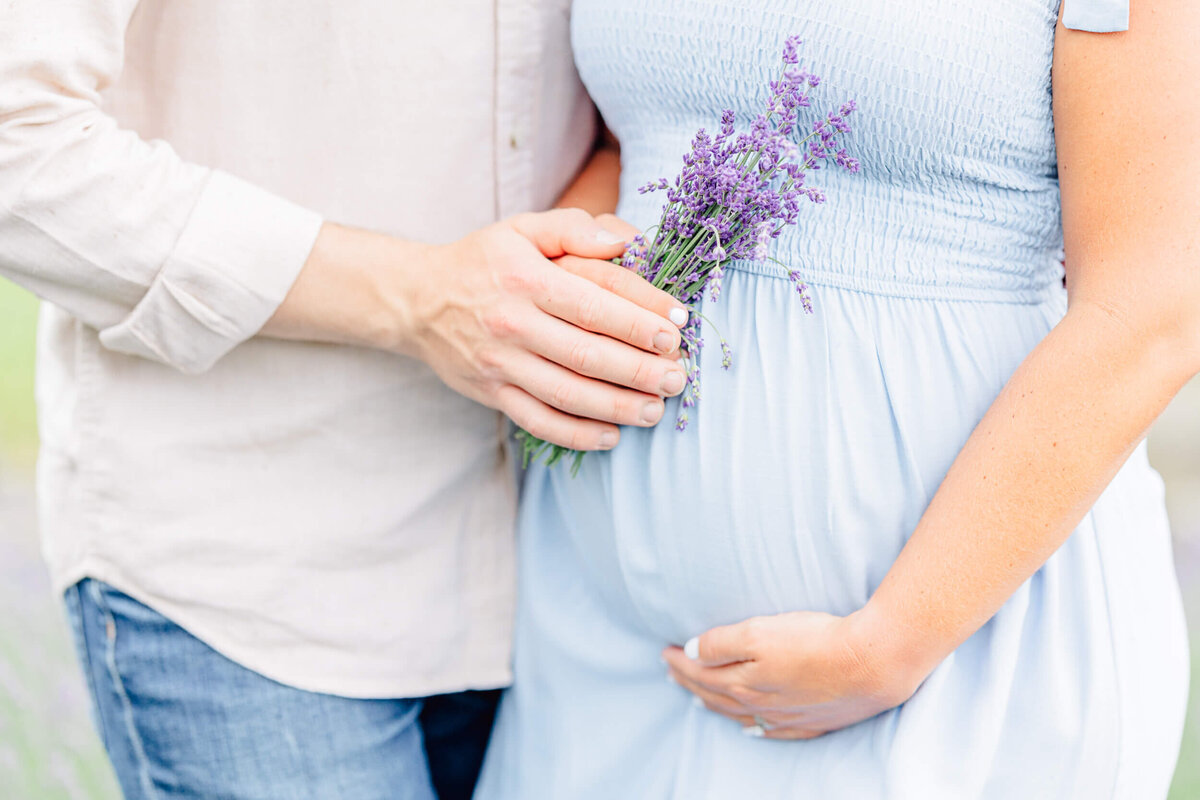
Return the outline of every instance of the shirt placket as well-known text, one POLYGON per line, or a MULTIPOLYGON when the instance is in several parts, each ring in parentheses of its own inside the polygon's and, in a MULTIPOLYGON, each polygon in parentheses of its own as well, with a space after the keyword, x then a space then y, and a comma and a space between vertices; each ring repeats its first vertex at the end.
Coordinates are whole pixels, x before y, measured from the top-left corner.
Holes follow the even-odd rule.
POLYGON ((495 196, 496 217, 502 218, 531 209, 533 196, 534 157, 537 117, 541 95, 539 79, 539 58, 544 28, 541 0, 495 0, 495 122, 494 126, 495 196))

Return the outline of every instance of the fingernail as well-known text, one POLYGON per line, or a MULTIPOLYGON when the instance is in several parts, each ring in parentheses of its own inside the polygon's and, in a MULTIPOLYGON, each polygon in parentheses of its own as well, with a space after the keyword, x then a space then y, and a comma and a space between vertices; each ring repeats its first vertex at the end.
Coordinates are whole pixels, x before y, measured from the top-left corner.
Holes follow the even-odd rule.
POLYGON ((741 730, 742 734, 749 737, 760 738, 765 737, 765 731, 763 727, 759 725, 754 725, 750 726, 744 727, 741 730))
POLYGON ((687 657, 692 660, 697 660, 699 657, 699 641, 698 637, 693 637, 687 641, 684 647, 684 652, 687 657))
POLYGON ((599 445, 601 449, 612 449, 618 442, 618 434, 614 432, 609 431, 601 434, 599 441, 599 445))
POLYGON ((704 701, 697 695, 692 695, 692 705, 698 708, 705 708, 704 701))
POLYGON ((646 403, 641 414, 642 421, 648 424, 655 424, 661 419, 663 412, 663 405, 660 401, 654 400, 646 403))
POLYGON ((665 354, 673 351, 675 348, 677 337, 669 332, 661 331, 653 337, 653 344, 656 349, 665 354))
POLYGON ((678 685, 676 680, 674 679, 672 674, 669 671, 666 675, 666 683, 673 685, 678 685))
POLYGON ((685 375, 680 371, 671 371, 666 374, 660 384, 660 390, 664 395, 673 396, 682 391, 685 383, 685 375))
POLYGON ((680 307, 671 309, 668 316, 671 322, 678 327, 682 327, 687 323, 689 315, 687 309, 680 307))
POLYGON ((595 235, 596 240, 600 243, 606 245, 612 245, 624 243, 625 239, 605 229, 599 229, 595 235))

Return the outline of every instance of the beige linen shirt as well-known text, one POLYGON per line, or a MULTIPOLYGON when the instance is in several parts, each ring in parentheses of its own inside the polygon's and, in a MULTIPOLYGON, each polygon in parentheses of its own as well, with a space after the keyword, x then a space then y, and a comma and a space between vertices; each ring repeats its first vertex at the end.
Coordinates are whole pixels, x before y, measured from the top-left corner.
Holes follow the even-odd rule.
POLYGON ((0 272, 44 298, 40 328, 38 397, 43 448, 39 468, 44 549, 58 590, 86 576, 102 579, 160 611, 235 661, 289 685, 351 697, 415 696, 508 682, 512 606, 514 489, 500 416, 446 389, 426 366, 403 357, 355 348, 254 338, 298 274, 324 218, 424 241, 447 242, 498 218, 550 205, 584 161, 594 136, 592 109, 573 70, 568 45, 569 0, 8 0, 0 5, 0 272))

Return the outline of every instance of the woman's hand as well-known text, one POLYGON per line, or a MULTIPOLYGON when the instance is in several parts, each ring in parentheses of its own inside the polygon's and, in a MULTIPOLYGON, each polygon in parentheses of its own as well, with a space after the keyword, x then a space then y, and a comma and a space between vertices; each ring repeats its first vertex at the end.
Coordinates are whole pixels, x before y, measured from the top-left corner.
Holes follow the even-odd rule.
POLYGON ((671 647, 663 652, 673 680, 696 695, 709 709, 739 722, 748 735, 779 739, 809 739, 854 724, 907 701, 924 677, 889 668, 883 643, 869 638, 861 612, 847 617, 811 612, 795 612, 754 618, 738 624, 715 628, 688 642, 685 648, 671 647))

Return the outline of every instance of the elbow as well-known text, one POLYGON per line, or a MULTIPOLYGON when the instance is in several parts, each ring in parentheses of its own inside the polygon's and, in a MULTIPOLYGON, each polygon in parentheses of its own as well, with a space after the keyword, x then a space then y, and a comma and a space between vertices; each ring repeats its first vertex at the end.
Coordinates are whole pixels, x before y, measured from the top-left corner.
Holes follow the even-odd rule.
POLYGON ((84 163, 97 157, 94 144, 112 124, 94 104, 44 91, 26 90, 0 83, 0 206, 11 208, 52 206, 59 198, 45 193, 65 181, 50 179, 61 176, 60 163, 66 165, 84 163))
POLYGON ((1145 337, 1153 356, 1169 376, 1184 384, 1200 374, 1200 292, 1180 292, 1164 298, 1166 302, 1156 303, 1139 316, 1140 324, 1138 328, 1145 337))
MULTIPOLYGON (((1172 382, 1185 383, 1200 374, 1200 297, 1194 297, 1195 292, 1181 292, 1160 297, 1131 297, 1117 301, 1098 299, 1072 304, 1071 314, 1090 318, 1095 329, 1101 332, 1100 341, 1111 343, 1120 351, 1146 364, 1172 382)), ((1151 294, 1148 288, 1144 294, 1151 294)))
POLYGON ((1193 316, 1197 317, 1188 328, 1179 338, 1179 350, 1182 363, 1181 366, 1188 381, 1200 375, 1200 306, 1196 306, 1193 316))

